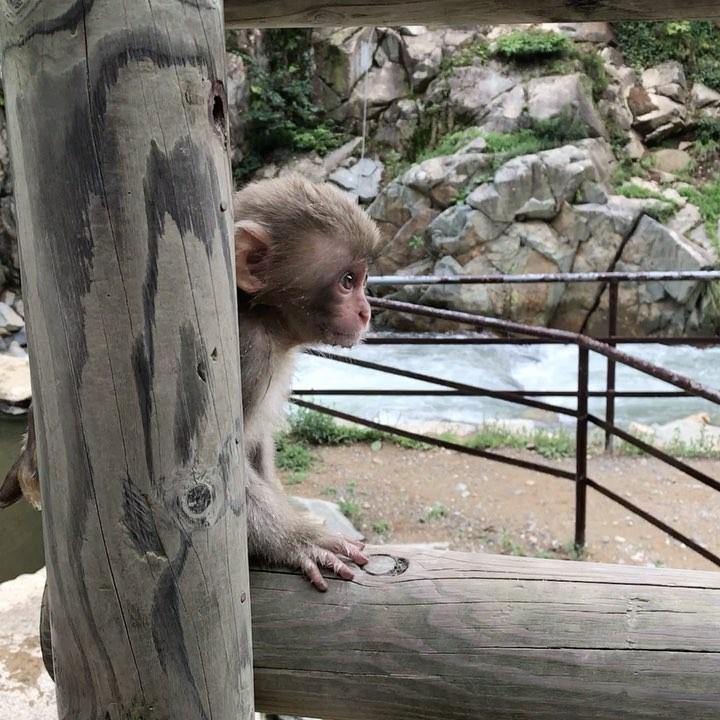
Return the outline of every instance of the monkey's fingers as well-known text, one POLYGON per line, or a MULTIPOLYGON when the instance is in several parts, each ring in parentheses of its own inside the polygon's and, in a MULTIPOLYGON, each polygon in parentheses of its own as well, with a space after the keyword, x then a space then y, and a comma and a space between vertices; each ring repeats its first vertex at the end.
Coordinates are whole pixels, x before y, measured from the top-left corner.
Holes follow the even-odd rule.
POLYGON ((302 564, 302 568, 308 578, 317 589, 324 592, 328 587, 327 581, 323 577, 320 572, 319 567, 323 567, 333 571, 339 577, 345 580, 352 580, 354 576, 353 571, 341 560, 335 554, 320 547, 314 547, 311 551, 311 556, 303 559, 302 564))
POLYGON ((367 556, 361 552, 365 547, 364 543, 341 536, 330 536, 317 543, 323 548, 333 553, 345 556, 356 564, 360 566, 367 564, 368 560, 367 556))

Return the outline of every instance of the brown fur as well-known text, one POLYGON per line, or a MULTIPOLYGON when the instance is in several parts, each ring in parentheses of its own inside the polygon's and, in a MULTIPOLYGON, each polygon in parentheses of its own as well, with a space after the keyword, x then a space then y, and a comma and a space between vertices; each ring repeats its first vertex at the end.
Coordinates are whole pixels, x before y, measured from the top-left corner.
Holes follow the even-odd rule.
MULTIPOLYGON (((273 435, 287 401, 296 352, 303 345, 320 342, 348 345, 359 340, 367 326, 369 310, 362 286, 367 268, 379 248, 380 235, 376 225, 354 202, 330 184, 315 185, 297 174, 251 184, 235 194, 233 204, 236 227, 236 260, 242 284, 238 289, 238 301, 247 483, 248 540, 250 555, 267 562, 301 569, 320 591, 328 587, 318 567, 331 569, 346 580, 353 574, 338 556, 345 556, 359 564, 365 563, 360 544, 328 533, 292 506, 275 475, 273 435), (350 271, 355 279, 351 292, 340 289, 340 280, 350 271)), ((0 491, 0 503, 11 504, 23 493, 32 504, 39 508, 40 498, 36 466, 34 424, 30 414, 28 434, 20 456, 11 469, 0 491)))
POLYGON ((6 475, 0 490, 0 509, 10 506, 19 500, 23 495, 35 508, 40 509, 41 503, 39 481, 36 464, 35 429, 31 407, 28 412, 28 429, 19 456, 6 475))

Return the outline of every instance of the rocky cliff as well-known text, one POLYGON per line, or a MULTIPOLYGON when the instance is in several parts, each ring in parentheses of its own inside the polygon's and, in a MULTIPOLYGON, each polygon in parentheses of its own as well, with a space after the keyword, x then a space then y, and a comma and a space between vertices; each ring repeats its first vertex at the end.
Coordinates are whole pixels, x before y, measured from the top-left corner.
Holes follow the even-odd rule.
MULTIPOLYGON (((715 268, 718 262, 720 103, 720 62, 714 59, 713 23, 621 24, 588 23, 571 25, 366 28, 314 31, 253 31, 228 34, 228 78, 233 162, 238 182, 298 170, 315 180, 331 180, 359 198, 383 229, 386 247, 373 272, 385 274, 478 274, 626 270, 689 270, 715 268)), ((562 328, 603 333, 607 310, 606 288, 595 284, 564 285, 395 287, 393 297, 562 328)), ((671 282, 621 286, 620 332, 666 334, 715 332, 720 322, 717 290, 708 284, 671 282)), ((19 277, 12 204, 12 182, 3 128, 0 135, 0 285, 18 291, 19 277)), ((418 329, 443 328, 443 324, 386 314, 378 319, 389 326, 418 329)))

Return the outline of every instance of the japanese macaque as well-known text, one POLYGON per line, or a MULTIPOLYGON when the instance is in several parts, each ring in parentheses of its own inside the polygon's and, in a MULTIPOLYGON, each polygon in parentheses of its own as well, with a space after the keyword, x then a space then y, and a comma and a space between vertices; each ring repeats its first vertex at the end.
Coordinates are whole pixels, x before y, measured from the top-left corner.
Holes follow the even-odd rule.
POLYGON ((328 589, 319 567, 329 568, 342 578, 351 579, 353 574, 340 555, 362 565, 367 562, 360 543, 329 534, 294 509, 275 476, 273 436, 289 392, 295 356, 299 347, 316 343, 350 346, 359 341, 369 326, 370 307, 364 293, 368 264, 379 247, 379 231, 371 219, 351 200, 331 185, 315 185, 297 175, 250 184, 234 196, 236 273, 247 469, 248 546, 250 555, 271 563, 301 569, 319 591, 328 589))
MULTIPOLYGON (((375 224, 354 202, 330 184, 313 184, 297 175, 252 183, 234 195, 235 249, 247 482, 247 517, 249 554, 260 561, 302 570, 316 588, 323 591, 328 587, 320 568, 330 569, 343 579, 354 577, 343 557, 361 566, 367 562, 360 543, 329 533, 293 506, 275 475, 273 434, 280 420, 289 392, 295 357, 300 347, 317 343, 350 346, 359 341, 369 326, 370 308, 364 292, 368 264, 379 248, 379 233, 375 224)), ((0 507, 14 502, 22 493, 38 507, 39 501, 33 421, 30 415, 28 434, 19 459, 11 468, 0 491, 0 507)))

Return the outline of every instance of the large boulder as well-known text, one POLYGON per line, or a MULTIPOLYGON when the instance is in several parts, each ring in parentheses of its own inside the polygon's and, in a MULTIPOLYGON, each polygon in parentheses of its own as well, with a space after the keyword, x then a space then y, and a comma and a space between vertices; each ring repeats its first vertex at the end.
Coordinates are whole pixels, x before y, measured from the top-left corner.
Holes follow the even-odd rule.
POLYGON ((608 131, 594 104, 589 79, 582 73, 574 73, 569 75, 556 75, 537 78, 530 81, 527 86, 528 100, 528 113, 531 118, 538 120, 570 116, 578 119, 586 126, 590 135, 594 137, 607 137, 608 131))
POLYGON ((348 98, 360 79, 370 70, 373 64, 373 53, 376 43, 375 28, 347 28, 331 30, 319 30, 314 32, 314 54, 317 77, 342 100, 348 98))
POLYGON ((486 176, 492 165, 492 157, 478 152, 474 153, 460 153, 452 155, 432 158, 410 168, 401 178, 402 183, 430 198, 434 206, 444 209, 457 200, 462 191, 477 184, 479 177, 486 176))

